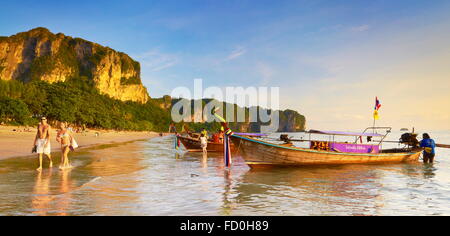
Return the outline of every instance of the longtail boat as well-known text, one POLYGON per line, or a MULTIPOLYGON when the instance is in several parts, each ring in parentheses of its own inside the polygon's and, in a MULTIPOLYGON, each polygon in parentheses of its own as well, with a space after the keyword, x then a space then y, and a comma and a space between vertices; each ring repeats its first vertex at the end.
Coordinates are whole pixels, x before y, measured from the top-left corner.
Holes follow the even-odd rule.
MULTIPOLYGON (((329 131, 321 131, 313 130, 309 131, 310 135, 314 134, 329 135, 333 138, 327 141, 303 140, 295 140, 298 141, 306 141, 310 142, 310 148, 304 148, 296 147, 291 144, 279 144, 272 142, 265 141, 251 137, 247 137, 235 134, 230 137, 233 143, 249 167, 288 166, 322 165, 357 164, 414 162, 418 160, 421 153, 421 148, 406 146, 404 148, 382 149, 382 143, 384 139, 390 131, 389 126, 387 131, 385 135, 374 133, 366 133, 367 129, 362 133, 339 132, 329 131), (357 140, 353 142, 334 142, 334 136, 352 136, 357 140), (363 136, 369 141, 377 144, 359 144, 358 142, 363 136), (380 138, 378 141, 371 139, 380 138)), ((387 127, 369 127, 372 129, 385 128, 387 127)))
MULTIPOLYGON (((178 135, 177 137, 184 146, 189 152, 201 152, 202 150, 200 141, 198 137, 201 136, 198 134, 193 133, 195 134, 191 134, 188 136, 184 136, 178 135)), ((207 151, 210 152, 224 152, 224 143, 222 142, 214 142, 210 140, 209 139, 207 146, 207 151)), ((267 136, 266 134, 262 134, 242 133, 237 133, 240 135, 247 137, 258 137, 267 136)), ((231 144, 231 153, 235 153, 237 150, 233 144, 231 144)))
MULTIPOLYGON (((178 136, 178 138, 187 150, 191 152, 201 152, 202 150, 200 140, 197 138, 190 137, 186 136, 178 136)), ((219 142, 214 142, 208 141, 207 147, 207 151, 210 152, 223 152, 224 150, 224 144, 219 142)), ((235 150, 234 145, 231 145, 231 151, 235 153, 235 150)))

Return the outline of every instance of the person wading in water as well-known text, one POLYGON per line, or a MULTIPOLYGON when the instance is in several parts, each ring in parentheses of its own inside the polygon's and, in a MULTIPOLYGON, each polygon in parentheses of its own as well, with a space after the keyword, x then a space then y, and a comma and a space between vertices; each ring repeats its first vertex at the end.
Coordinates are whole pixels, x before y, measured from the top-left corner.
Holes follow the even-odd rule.
POLYGON ((207 152, 207 148, 208 140, 206 136, 202 133, 200 139, 201 147, 204 154, 208 153, 207 152))
POLYGON ((435 149, 436 145, 434 140, 430 138, 429 134, 425 133, 423 135, 423 139, 420 143, 420 147, 424 148, 423 155, 423 159, 424 163, 433 163, 434 161, 435 153, 435 149))
POLYGON ((42 171, 43 154, 45 154, 48 158, 50 162, 49 167, 49 168, 53 168, 53 163, 51 157, 50 135, 50 132, 51 128, 47 121, 46 117, 42 117, 37 129, 37 133, 35 137, 33 150, 34 152, 35 150, 39 157, 39 167, 36 171, 42 171))
POLYGON ((58 167, 62 170, 65 169, 72 168, 68 155, 71 149, 70 148, 72 144, 73 140, 73 137, 71 133, 67 128, 67 124, 64 122, 60 122, 59 130, 56 138, 57 142, 61 144, 61 153, 62 151, 61 158, 62 158, 60 167, 58 167))

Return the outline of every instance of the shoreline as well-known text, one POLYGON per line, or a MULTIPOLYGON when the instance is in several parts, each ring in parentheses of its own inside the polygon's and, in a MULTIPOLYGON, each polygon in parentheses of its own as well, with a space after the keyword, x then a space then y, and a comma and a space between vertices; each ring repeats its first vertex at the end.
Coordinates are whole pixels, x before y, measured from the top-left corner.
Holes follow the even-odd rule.
MULTIPOLYGON (((36 153, 31 154, 34 138, 37 132, 36 128, 30 128, 26 131, 24 131, 24 127, 12 126, 0 126, 0 160, 3 160, 13 158, 28 158, 37 157, 36 153)), ((103 145, 109 145, 120 144, 129 142, 140 141, 158 137, 160 133, 147 131, 126 131, 104 130, 90 130, 89 132, 81 134, 79 133, 72 133, 79 146, 75 151, 81 151, 103 145)), ((56 131, 53 127, 50 135, 51 154, 52 156, 60 153, 60 146, 56 141, 56 131)), ((163 137, 169 134, 163 133, 163 137)))

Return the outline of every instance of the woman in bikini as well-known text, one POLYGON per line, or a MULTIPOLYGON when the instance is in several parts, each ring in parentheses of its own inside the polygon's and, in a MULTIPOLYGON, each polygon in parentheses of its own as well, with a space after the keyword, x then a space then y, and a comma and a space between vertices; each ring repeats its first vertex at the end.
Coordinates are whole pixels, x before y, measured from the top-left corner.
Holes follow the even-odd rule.
POLYGON ((62 122, 61 121, 58 133, 56 139, 61 145, 62 154, 62 158, 61 162, 60 169, 63 169, 72 168, 72 167, 70 163, 68 155, 70 151, 70 146, 73 138, 70 132, 66 127, 67 127, 66 123, 62 122))

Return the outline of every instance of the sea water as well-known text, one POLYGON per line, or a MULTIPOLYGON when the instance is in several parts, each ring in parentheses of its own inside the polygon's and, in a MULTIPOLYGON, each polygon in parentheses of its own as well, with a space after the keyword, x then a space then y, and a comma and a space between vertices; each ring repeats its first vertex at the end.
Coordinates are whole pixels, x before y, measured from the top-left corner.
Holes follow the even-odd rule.
MULTIPOLYGON (((46 169, 41 173, 36 172, 37 162, 36 158, 16 158, 0 161, 0 215, 450 215, 450 149, 438 149, 434 165, 420 163, 377 165, 353 165, 264 169, 260 170, 250 170, 239 156, 233 156, 232 168, 224 168, 222 154, 210 153, 206 156, 201 153, 186 153, 173 149, 173 137, 159 137, 153 139, 120 145, 108 145, 85 151, 80 151, 70 154, 75 169, 60 171, 56 168, 46 169)), ((450 132, 435 132, 430 135, 439 143, 450 144, 450 132)), ((299 133, 289 135, 299 138, 309 139, 307 135, 299 133)), ((394 133, 391 140, 397 140, 401 133, 394 133)), ((298 147, 307 144, 298 142, 298 147)))

